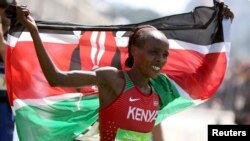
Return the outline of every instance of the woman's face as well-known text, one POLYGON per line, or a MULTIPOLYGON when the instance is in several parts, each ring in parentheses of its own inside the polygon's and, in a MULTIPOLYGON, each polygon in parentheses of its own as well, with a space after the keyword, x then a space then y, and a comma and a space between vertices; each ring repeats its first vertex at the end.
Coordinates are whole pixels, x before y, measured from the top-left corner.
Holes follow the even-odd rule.
POLYGON ((141 47, 135 47, 134 60, 134 66, 146 77, 150 77, 150 78, 154 77, 160 72, 162 68, 165 64, 166 63, 169 52, 168 53, 169 48, 169 44, 167 38, 162 34, 159 31, 155 30, 156 31, 151 31, 153 36, 146 40, 143 46, 141 47))

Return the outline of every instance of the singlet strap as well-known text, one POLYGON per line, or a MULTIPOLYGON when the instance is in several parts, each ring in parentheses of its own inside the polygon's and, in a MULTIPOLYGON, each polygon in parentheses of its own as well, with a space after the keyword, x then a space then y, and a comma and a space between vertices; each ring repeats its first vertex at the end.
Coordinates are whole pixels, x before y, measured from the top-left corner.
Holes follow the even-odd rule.
POLYGON ((125 84, 126 82, 124 91, 125 92, 130 89, 134 87, 134 85, 131 79, 126 71, 123 71, 124 76, 125 80, 125 84))

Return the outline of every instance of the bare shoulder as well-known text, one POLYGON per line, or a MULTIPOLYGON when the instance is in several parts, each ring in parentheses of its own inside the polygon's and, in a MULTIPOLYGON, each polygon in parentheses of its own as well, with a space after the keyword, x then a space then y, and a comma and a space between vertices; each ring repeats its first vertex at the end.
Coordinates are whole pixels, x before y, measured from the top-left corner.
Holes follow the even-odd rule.
POLYGON ((99 68, 98 68, 94 70, 98 76, 99 77, 104 77, 105 75, 116 74, 120 71, 116 68, 114 67, 101 67, 99 68))
POLYGON ((98 81, 99 86, 102 87, 103 87, 103 86, 107 88, 108 87, 112 88, 113 89, 117 92, 119 92, 122 87, 124 82, 123 77, 122 71, 117 69, 118 68, 110 67, 101 67, 103 68, 99 68, 95 70, 98 81))
POLYGON ((119 71, 117 68, 109 66, 105 66, 107 67, 100 67, 95 69, 94 71, 99 72, 112 71, 119 71))
POLYGON ((114 67, 99 67, 101 68, 97 68, 95 71, 98 79, 110 80, 115 79, 120 79, 121 77, 121 71, 114 67))

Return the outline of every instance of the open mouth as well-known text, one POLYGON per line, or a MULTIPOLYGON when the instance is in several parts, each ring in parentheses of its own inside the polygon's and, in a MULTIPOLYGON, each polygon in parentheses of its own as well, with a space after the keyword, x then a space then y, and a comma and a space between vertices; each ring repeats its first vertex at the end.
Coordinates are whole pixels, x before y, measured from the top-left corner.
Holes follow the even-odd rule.
POLYGON ((155 72, 159 72, 161 68, 157 66, 152 66, 152 68, 155 72))

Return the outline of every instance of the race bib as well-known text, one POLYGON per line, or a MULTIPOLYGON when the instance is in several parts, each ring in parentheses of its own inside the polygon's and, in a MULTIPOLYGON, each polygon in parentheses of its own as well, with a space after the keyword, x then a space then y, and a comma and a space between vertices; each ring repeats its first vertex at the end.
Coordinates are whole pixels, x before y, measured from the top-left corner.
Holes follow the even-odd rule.
POLYGON ((121 129, 118 128, 116 136, 115 141, 151 141, 151 135, 150 131, 149 133, 143 133, 132 131, 121 129))

